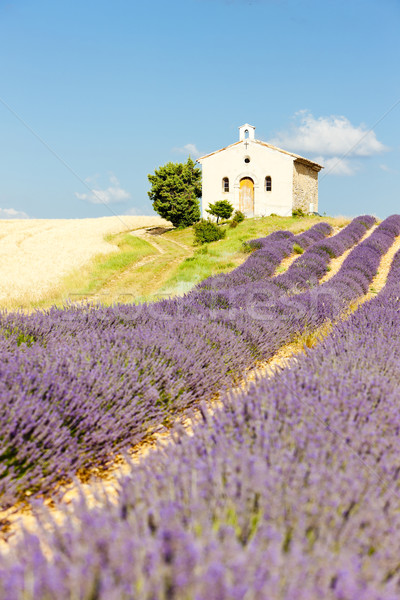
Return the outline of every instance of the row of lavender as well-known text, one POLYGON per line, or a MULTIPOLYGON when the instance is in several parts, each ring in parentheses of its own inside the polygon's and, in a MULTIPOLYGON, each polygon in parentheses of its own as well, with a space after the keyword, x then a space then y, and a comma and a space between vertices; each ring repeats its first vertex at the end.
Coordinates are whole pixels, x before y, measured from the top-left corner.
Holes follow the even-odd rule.
MULTIPOLYGON (((246 344, 225 328, 212 326, 210 319, 196 320, 169 319, 163 312, 167 303, 145 306, 119 306, 107 309, 82 308, 56 309, 31 315, 3 314, 0 344, 0 424, 1 438, 0 461, 0 492, 3 506, 10 504, 26 492, 46 491, 58 480, 68 478, 74 473, 88 466, 104 464, 114 452, 141 439, 151 426, 156 426, 169 414, 186 406, 199 397, 208 397, 230 382, 236 373, 245 370, 254 360, 246 344)), ((269 245, 272 254, 265 260, 272 273, 284 256, 290 253, 293 243, 273 253, 281 236, 273 233, 269 245)), ((309 240, 320 239, 332 230, 327 224, 320 224, 300 236, 306 246, 309 240)))
MULTIPOLYGON (((269 359, 283 345, 291 342, 305 331, 315 329, 327 321, 337 319, 354 300, 366 293, 379 265, 381 257, 389 248, 400 231, 400 216, 394 215, 381 223, 368 238, 356 246, 347 257, 338 273, 326 282, 316 286, 312 276, 308 281, 311 288, 298 294, 283 294, 279 286, 273 287, 267 281, 262 287, 254 283, 241 287, 239 292, 235 289, 228 293, 223 290, 214 293, 205 291, 192 298, 192 304, 187 303, 183 315, 199 314, 203 303, 212 311, 214 321, 220 323, 231 329, 252 348, 254 355, 261 360, 269 359)), ((299 278, 289 290, 296 292, 299 278)), ((316 262, 312 256, 311 265, 316 262)), ((313 253, 311 248, 308 252, 313 253)))
POLYGON ((366 232, 375 222, 375 218, 367 215, 357 217, 346 227, 340 231, 337 235, 322 241, 313 244, 309 251, 298 258, 295 262, 291 264, 287 272, 277 277, 273 282, 279 287, 289 291, 297 291, 304 290, 316 284, 328 272, 330 260, 341 256, 354 245, 359 242, 366 232))
POLYGON ((178 429, 175 443, 132 466, 131 474, 122 482, 118 502, 89 510, 83 500, 62 526, 43 530, 39 539, 29 533, 0 564, 0 597, 9 600, 69 599, 128 600, 185 600, 240 600, 259 598, 274 600, 397 600, 400 595, 400 575, 398 549, 400 541, 399 394, 400 373, 400 253, 396 254, 384 292, 355 312, 348 320, 339 324, 322 344, 272 379, 260 380, 250 391, 226 399, 224 409, 211 417, 204 412, 204 422, 196 428, 196 436, 189 437, 178 429))
POLYGON ((250 282, 266 284, 263 274, 271 275, 276 266, 269 263, 270 256, 274 254, 275 247, 271 246, 271 242, 279 242, 286 248, 292 249, 296 245, 303 249, 310 249, 300 257, 288 268, 287 272, 269 281, 268 291, 275 293, 280 289, 288 291, 310 288, 310 281, 315 284, 326 274, 330 259, 341 255, 352 246, 357 243, 365 233, 375 222, 375 217, 364 215, 355 218, 350 224, 333 237, 322 241, 333 230, 325 223, 319 223, 310 230, 296 236, 290 231, 278 231, 265 238, 259 238, 248 243, 249 247, 257 249, 253 255, 243 264, 230 273, 216 275, 205 280, 198 285, 198 289, 222 290, 227 289, 234 289, 239 291, 242 286, 247 286, 250 282))
MULTIPOLYGON (((59 479, 68 478, 79 469, 104 464, 113 453, 142 439, 150 427, 155 427, 168 416, 200 398, 208 398, 243 372, 258 359, 269 357, 283 344, 331 315, 317 306, 310 311, 304 306, 310 299, 302 293, 295 298, 303 304, 300 312, 297 306, 286 305, 281 293, 261 305, 261 316, 253 313, 254 305, 232 311, 231 307, 214 309, 207 306, 210 291, 200 290, 182 298, 139 307, 121 306, 110 308, 73 308, 29 315, 4 315, 2 320, 3 336, 0 341, 0 394, 1 400, 0 427, 2 442, 0 457, 1 494, 3 505, 11 504, 26 492, 46 491, 59 479)), ((387 242, 374 251, 376 269, 381 254, 390 244, 395 234, 387 231, 391 220, 381 224, 371 237, 372 243, 382 236, 387 242)), ((371 280, 375 271, 371 268, 369 274, 371 280)))
MULTIPOLYGON (((269 264, 268 257, 274 253, 275 248, 271 248, 269 237, 257 240, 256 248, 260 247, 248 261, 230 273, 217 275, 206 280, 197 286, 197 290, 210 291, 208 305, 226 307, 249 305, 249 301, 263 299, 267 297, 271 300, 283 295, 290 295, 313 287, 318 284, 320 279, 328 272, 330 259, 340 256, 358 242, 372 226, 376 222, 372 216, 366 215, 356 218, 346 227, 334 236, 326 240, 315 240, 314 244, 309 244, 309 249, 290 265, 286 272, 275 277, 266 279, 261 275, 269 264)), ((284 244, 289 242, 292 246, 300 241, 305 247, 310 239, 302 241, 304 234, 300 234, 293 242, 293 238, 285 239, 284 244)), ((277 240, 281 236, 286 236, 289 232, 277 232, 277 240)), ((314 240, 320 231, 314 233, 314 240)))
MULTIPOLYGON (((332 227, 326 223, 318 223, 310 229, 300 234, 295 235, 290 231, 276 231, 266 237, 253 240, 247 243, 248 249, 253 250, 253 254, 241 265, 229 273, 220 274, 207 278, 197 286, 197 289, 219 289, 236 287, 244 283, 252 282, 272 276, 282 259, 292 254, 295 243, 302 249, 308 249, 314 244, 322 240, 332 233, 332 227)), ((367 219, 374 219, 368 216, 367 219)))

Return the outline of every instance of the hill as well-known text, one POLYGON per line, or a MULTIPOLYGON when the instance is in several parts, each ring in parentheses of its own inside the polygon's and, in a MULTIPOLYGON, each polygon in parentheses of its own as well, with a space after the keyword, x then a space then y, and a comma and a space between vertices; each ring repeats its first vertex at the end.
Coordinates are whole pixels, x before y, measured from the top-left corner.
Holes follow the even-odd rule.
POLYGON ((52 220, 0 220, 0 252, 3 258, 0 267, 0 307, 11 309, 45 307, 55 304, 60 306, 67 301, 95 300, 106 304, 154 299, 184 293, 204 278, 217 273, 229 271, 243 262, 247 256, 241 249, 244 241, 266 235, 278 229, 286 229, 298 233, 323 220, 334 226, 343 226, 348 220, 341 218, 297 218, 271 217, 248 219, 234 230, 225 225, 228 234, 225 239, 199 248, 193 247, 193 229, 173 230, 168 222, 158 217, 123 216, 94 219, 52 220))

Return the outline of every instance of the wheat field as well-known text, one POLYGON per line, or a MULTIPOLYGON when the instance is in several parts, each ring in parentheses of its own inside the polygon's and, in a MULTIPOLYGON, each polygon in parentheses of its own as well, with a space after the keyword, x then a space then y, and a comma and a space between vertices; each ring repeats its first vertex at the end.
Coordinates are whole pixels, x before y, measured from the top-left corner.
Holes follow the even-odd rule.
POLYGON ((79 219, 56 219, 0 220, 0 305, 22 301, 28 297, 32 300, 39 300, 58 284, 69 273, 82 267, 96 255, 114 252, 116 248, 105 240, 106 235, 143 228, 170 225, 167 221, 157 216, 115 216, 99 218, 79 219))

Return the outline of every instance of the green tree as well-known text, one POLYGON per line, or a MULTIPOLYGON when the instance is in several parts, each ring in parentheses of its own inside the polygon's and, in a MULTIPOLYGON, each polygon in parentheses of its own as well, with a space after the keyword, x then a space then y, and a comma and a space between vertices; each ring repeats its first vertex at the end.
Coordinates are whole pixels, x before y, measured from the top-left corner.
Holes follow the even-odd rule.
POLYGON ((199 199, 201 196, 201 171, 189 156, 187 163, 174 163, 170 162, 156 169, 154 175, 147 175, 151 185, 151 189, 148 193, 149 197, 152 201, 154 210, 162 217, 168 220, 176 227, 184 227, 189 226, 196 222, 200 219, 200 214, 199 199))
POLYGON ((209 205, 209 207, 206 212, 212 215, 217 217, 217 225, 220 218, 225 219, 229 219, 233 212, 234 208, 231 203, 227 200, 221 200, 209 205))

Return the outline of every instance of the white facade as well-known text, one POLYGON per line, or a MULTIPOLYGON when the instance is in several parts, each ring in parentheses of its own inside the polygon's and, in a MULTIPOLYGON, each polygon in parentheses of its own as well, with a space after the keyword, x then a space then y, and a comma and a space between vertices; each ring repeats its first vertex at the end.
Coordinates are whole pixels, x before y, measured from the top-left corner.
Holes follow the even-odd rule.
POLYGON ((239 128, 239 141, 227 147, 197 159, 202 166, 202 217, 210 217, 206 211, 210 204, 226 198, 236 209, 241 210, 248 216, 265 216, 273 213, 282 216, 289 216, 296 205, 295 197, 299 197, 299 179, 297 175, 298 166, 293 163, 300 163, 305 174, 302 180, 307 184, 306 193, 302 195, 302 203, 306 212, 318 211, 317 174, 322 167, 313 162, 255 139, 253 126, 246 124, 239 128), (294 195, 294 179, 296 191, 294 195))

